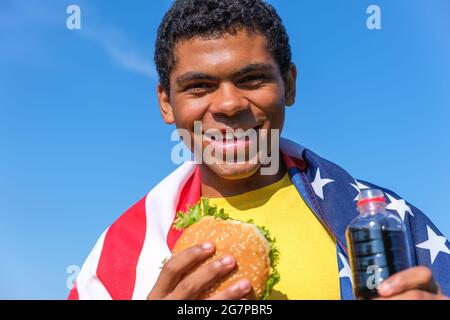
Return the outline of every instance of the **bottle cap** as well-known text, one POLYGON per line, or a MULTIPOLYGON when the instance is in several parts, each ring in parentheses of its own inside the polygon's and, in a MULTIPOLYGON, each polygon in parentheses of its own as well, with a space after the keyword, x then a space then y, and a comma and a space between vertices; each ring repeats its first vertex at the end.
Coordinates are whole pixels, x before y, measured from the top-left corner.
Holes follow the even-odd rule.
POLYGON ((369 188, 370 189, 364 189, 360 191, 358 198, 357 206, 360 207, 366 204, 371 203, 386 203, 386 201, 384 197, 384 193, 381 190, 369 188))

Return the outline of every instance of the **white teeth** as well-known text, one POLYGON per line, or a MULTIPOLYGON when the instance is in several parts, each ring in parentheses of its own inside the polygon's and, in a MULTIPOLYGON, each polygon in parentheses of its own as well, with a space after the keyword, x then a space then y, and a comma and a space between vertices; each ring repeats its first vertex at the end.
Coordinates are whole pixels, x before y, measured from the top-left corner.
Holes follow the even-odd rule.
POLYGON ((234 140, 234 134, 231 132, 227 132, 225 136, 225 139, 228 140, 234 140))
POLYGON ((236 130, 235 135, 236 139, 242 139, 245 135, 245 131, 241 129, 237 129, 239 130, 236 130))

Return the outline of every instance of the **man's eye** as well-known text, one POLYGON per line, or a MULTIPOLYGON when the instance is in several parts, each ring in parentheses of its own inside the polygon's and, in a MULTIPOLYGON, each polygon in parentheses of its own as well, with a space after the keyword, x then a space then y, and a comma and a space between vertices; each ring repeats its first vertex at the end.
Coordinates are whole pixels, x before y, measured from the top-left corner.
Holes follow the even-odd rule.
POLYGON ((211 90, 212 86, 211 84, 205 83, 195 83, 197 84, 192 84, 186 87, 185 90, 189 93, 202 93, 211 90))
POLYGON ((247 76, 243 78, 242 78, 240 82, 245 85, 258 85, 264 82, 265 78, 264 76, 260 75, 250 75, 252 76, 247 76))

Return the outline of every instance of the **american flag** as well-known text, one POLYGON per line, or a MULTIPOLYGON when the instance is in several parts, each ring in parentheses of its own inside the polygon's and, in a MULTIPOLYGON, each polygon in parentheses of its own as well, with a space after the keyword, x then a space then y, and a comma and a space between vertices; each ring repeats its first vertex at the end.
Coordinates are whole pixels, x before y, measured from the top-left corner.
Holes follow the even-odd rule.
MULTIPOLYGON (((163 180, 144 197, 129 209, 101 235, 82 267, 68 299, 146 299, 157 279, 163 261, 171 256, 171 251, 181 232, 172 228, 177 211, 186 209, 200 199, 200 173, 198 164, 190 161, 183 164, 163 180)), ((356 202, 359 191, 366 188, 378 188, 386 194, 387 209, 399 216, 405 223, 411 249, 413 264, 429 267, 445 295, 450 295, 450 256, 449 243, 432 222, 418 209, 391 191, 361 180, 357 180, 339 166, 320 157, 311 151, 285 138, 280 139, 280 149, 282 158, 288 169, 289 176, 298 191, 311 210, 336 239, 336 257, 338 261, 341 299, 353 299, 351 271, 349 264, 345 233, 346 228, 357 215, 356 202)))

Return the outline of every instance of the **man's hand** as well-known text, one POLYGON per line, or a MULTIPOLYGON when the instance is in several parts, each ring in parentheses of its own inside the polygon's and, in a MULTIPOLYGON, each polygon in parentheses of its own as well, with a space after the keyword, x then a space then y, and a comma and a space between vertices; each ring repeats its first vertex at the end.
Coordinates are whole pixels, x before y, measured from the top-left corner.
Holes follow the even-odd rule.
MULTIPOLYGON (((173 300, 184 299, 194 300, 198 298, 200 294, 236 268, 236 260, 231 256, 226 256, 212 262, 196 269, 198 265, 214 254, 215 249, 213 243, 207 242, 200 245, 196 245, 181 252, 169 260, 165 263, 153 288, 147 298, 148 300, 161 299, 173 300)), ((225 290, 208 299, 227 300, 236 300, 245 298, 251 291, 251 286, 248 280, 242 279, 225 290)))
POLYGON ((387 279, 386 281, 382 282, 378 290, 379 296, 377 299, 388 300, 435 300, 450 299, 443 295, 439 287, 433 278, 431 270, 422 266, 411 268, 395 274, 387 279))

